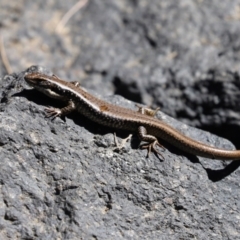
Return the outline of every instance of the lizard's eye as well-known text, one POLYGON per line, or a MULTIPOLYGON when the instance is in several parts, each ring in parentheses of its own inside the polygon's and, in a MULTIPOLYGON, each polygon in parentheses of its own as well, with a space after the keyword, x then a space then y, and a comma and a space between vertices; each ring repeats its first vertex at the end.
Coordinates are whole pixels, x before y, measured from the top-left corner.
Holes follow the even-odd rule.
POLYGON ((49 87, 51 85, 48 81, 42 80, 38 80, 38 85, 44 87, 49 87))
POLYGON ((45 83, 47 82, 43 80, 39 80, 38 84, 42 86, 48 85, 45 83))

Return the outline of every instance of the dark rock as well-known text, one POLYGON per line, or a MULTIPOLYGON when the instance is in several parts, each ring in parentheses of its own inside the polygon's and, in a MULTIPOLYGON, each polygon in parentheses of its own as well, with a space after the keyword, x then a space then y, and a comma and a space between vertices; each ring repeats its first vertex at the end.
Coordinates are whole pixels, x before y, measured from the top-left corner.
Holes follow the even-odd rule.
MULTIPOLYGON (((139 140, 136 136, 120 151, 114 150, 112 130, 95 124, 76 114, 52 122, 46 118, 43 109, 48 105, 57 107, 62 105, 33 90, 16 88, 21 82, 24 73, 7 76, 1 79, 0 100, 0 178, 1 184, 0 199, 0 239, 178 239, 239 239, 239 164, 199 158, 185 154, 165 142, 164 163, 153 155, 146 160, 146 152, 138 149, 139 140)), ((0 15, 1 36, 4 41, 4 48, 13 72, 19 72, 33 64, 44 65, 47 69, 37 67, 33 70, 52 72, 63 79, 77 80, 92 93, 103 96, 119 94, 130 100, 126 100, 118 96, 106 97, 108 101, 135 109, 133 101, 161 109, 165 113, 185 123, 180 123, 160 112, 157 116, 193 138, 219 147, 234 149, 228 141, 188 126, 195 126, 227 138, 240 149, 238 137, 239 130, 239 50, 240 43, 239 0, 222 1, 154 0, 89 1, 72 16, 61 31, 55 31, 59 21, 76 1, 16 1, 1 0, 0 15)), ((6 75, 6 71, 1 50, 0 76, 6 75)), ((124 138, 129 134, 116 130, 118 138, 124 138)))
MULTIPOLYGON (((238 231, 237 219, 239 191, 238 171, 234 172, 239 165, 235 163, 227 163, 190 156, 166 143, 166 150, 163 154, 166 161, 161 161, 153 154, 146 159, 146 151, 137 149, 137 144, 134 140, 118 153, 114 151, 113 133, 115 130, 105 128, 87 120, 79 114, 74 114, 64 119, 49 120, 44 115, 43 110, 46 105, 54 105, 55 102, 35 90, 26 89, 22 73, 12 76, 6 76, 2 81, 1 96, 8 96, 1 105, 0 144, 1 166, 0 179, 2 187, 1 196, 2 200, 0 225, 2 238, 43 239, 73 239, 84 238, 113 239, 147 239, 151 238, 156 239, 163 238, 188 239, 195 236, 199 239, 212 238, 220 234, 235 238, 234 231, 229 231, 229 227, 238 231), (14 88, 22 85, 24 89, 14 88)), ((224 148, 233 149, 231 143, 208 133, 185 125, 160 112, 156 116, 194 139, 224 148)), ((110 102, 134 109, 135 104, 122 98, 113 96, 104 99, 110 102)), ((42 71, 47 72, 42 68, 34 68, 42 71)), ((127 136, 126 132, 119 135, 127 136)))

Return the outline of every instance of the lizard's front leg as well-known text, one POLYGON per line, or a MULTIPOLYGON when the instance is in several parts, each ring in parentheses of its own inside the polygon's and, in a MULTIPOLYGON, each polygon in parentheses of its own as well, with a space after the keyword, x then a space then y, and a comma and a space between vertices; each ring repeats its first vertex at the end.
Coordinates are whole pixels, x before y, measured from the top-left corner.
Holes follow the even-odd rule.
POLYGON ((45 109, 45 111, 47 115, 47 117, 54 119, 57 117, 64 116, 71 113, 72 112, 76 109, 76 107, 73 101, 71 99, 68 103, 68 105, 62 108, 56 108, 50 107, 45 109))

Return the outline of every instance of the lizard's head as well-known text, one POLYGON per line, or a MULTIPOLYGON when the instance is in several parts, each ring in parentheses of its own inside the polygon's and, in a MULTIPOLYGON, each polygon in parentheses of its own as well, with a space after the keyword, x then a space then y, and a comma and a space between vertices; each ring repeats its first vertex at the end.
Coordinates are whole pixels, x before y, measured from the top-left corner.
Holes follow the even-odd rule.
POLYGON ((34 87, 38 87, 49 88, 49 82, 47 81, 47 77, 49 76, 39 73, 28 73, 28 74, 24 76, 25 81, 31 86, 34 87))
POLYGON ((58 90, 59 88, 59 84, 58 86, 57 81, 59 82, 62 81, 58 79, 55 75, 51 76, 46 75, 41 73, 36 73, 30 73, 26 74, 24 78, 27 83, 27 84, 48 96, 52 98, 61 99, 65 98, 64 97, 58 90))

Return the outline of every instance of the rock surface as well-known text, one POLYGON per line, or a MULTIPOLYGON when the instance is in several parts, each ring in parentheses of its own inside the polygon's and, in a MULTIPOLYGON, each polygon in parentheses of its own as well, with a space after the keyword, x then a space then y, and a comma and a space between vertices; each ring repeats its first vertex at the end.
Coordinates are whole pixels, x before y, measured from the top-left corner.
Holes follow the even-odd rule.
MULTIPOLYGON (((137 136, 119 152, 114 151, 113 136, 113 130, 99 126, 76 114, 70 116, 63 119, 50 120, 45 117, 43 109, 48 105, 58 106, 58 104, 35 90, 27 89, 22 79, 23 73, 7 76, 2 80, 1 93, 1 120, 0 124, 1 168, 0 176, 1 182, 1 217, 0 222, 2 239, 8 238, 37 239, 96 239, 189 239, 194 237, 199 239, 219 237, 237 239, 239 228, 239 171, 233 172, 240 165, 235 163, 227 164, 221 161, 217 161, 189 156, 165 143, 167 149, 163 154, 165 161, 160 161, 153 153, 148 160, 145 151, 137 149, 138 143, 137 136), (19 85, 23 85, 25 89, 15 88, 19 85)), ((192 128, 173 119, 160 112, 157 117, 195 139, 224 148, 233 149, 232 145, 227 141, 197 129, 192 128)), ((134 109, 135 104, 117 96, 113 96, 104 99, 115 104, 127 106, 134 109)))
MULTIPOLYGON (((114 130, 101 127, 76 114, 52 121, 46 118, 43 109, 49 105, 59 107, 59 103, 25 87, 22 77, 25 69, 34 64, 46 66, 49 70, 38 68, 42 71, 51 71, 63 79, 78 80, 90 91, 108 101, 135 109, 135 102, 162 108, 157 116, 192 138, 227 149, 235 149, 229 141, 188 126, 196 126, 228 138, 239 148, 240 117, 239 100, 240 46, 239 1, 204 1, 182 0, 178 1, 140 0, 123 0, 119 1, 99 0, 86 1, 85 5, 73 15, 63 28, 55 29, 63 16, 77 1, 10 1, 2 0, 0 10, 0 25, 6 53, 14 74, 6 76, 5 64, 0 60, 0 160, 0 239, 239 239, 240 230, 239 177, 239 163, 224 162, 190 156, 165 143, 164 163, 153 155, 146 160, 146 151, 137 149, 139 142, 136 136, 120 151, 114 151, 113 136, 114 130), (169 117, 161 112, 169 114, 176 119, 169 117), (19 83, 24 89, 16 88, 19 83)), ((124 139, 128 134, 117 130, 117 136, 124 139)))

